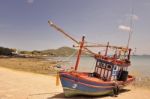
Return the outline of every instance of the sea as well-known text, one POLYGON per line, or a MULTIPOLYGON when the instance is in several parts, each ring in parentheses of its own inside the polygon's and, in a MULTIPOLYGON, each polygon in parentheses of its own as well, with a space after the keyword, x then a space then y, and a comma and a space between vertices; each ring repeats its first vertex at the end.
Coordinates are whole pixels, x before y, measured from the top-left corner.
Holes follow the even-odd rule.
MULTIPOLYGON (((130 72, 137 72, 141 74, 146 76, 150 76, 150 55, 134 55, 136 56, 131 56, 131 67, 130 65, 128 69, 129 71, 130 72)), ((91 72, 95 71, 94 70, 95 65, 96 61, 93 57, 89 57, 85 56, 80 58, 80 62, 78 67, 78 71, 91 72)), ((76 58, 77 57, 49 57, 50 60, 61 61, 63 62, 61 63, 60 61, 58 65, 62 65, 64 68, 68 68, 73 67, 75 66, 76 58)))

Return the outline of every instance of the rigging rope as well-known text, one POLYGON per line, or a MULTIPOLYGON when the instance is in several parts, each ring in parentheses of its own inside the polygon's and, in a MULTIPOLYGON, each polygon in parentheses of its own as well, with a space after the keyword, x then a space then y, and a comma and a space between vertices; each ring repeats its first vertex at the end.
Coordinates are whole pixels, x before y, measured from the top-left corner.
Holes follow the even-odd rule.
MULTIPOLYGON (((68 59, 63 60, 65 59, 58 60, 62 62, 58 62, 57 64, 54 65, 56 66, 60 66, 61 68, 61 65, 65 62, 69 63, 72 57, 76 55, 74 54, 76 54, 78 50, 75 50, 71 55, 66 58, 68 59)), ((65 66, 62 68, 66 70, 67 67, 65 66)))

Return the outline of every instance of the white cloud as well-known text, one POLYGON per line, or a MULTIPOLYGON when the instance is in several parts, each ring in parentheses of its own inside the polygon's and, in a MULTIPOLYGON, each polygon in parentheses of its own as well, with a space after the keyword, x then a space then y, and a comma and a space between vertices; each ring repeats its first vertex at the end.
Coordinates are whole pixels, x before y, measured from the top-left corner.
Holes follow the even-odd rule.
POLYGON ((119 29, 124 31, 129 32, 131 31, 131 28, 128 26, 123 25, 119 25, 118 27, 119 29))
POLYGON ((126 15, 128 19, 129 19, 133 18, 131 19, 136 21, 139 20, 139 16, 138 16, 134 14, 130 14, 126 15))
POLYGON ((136 15, 132 15, 132 19, 135 20, 139 20, 139 17, 136 15))
POLYGON ((31 4, 34 3, 34 0, 27 0, 27 3, 31 4))

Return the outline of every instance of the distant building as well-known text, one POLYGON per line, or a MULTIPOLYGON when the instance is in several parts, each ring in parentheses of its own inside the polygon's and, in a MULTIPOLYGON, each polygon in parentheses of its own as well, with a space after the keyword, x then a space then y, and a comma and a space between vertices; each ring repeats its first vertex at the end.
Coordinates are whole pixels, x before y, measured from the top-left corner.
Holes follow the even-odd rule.
POLYGON ((11 49, 13 50, 12 55, 19 55, 18 50, 14 48, 15 49, 11 49))

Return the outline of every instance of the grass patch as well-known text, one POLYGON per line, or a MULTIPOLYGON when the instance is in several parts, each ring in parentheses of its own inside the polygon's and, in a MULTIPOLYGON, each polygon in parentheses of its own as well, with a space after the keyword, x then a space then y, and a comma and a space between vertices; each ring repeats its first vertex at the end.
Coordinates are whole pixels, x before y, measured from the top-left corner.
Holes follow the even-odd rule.
POLYGON ((54 61, 49 61, 44 59, 36 58, 0 58, 0 67, 4 67, 13 69, 23 71, 38 73, 43 74, 47 74, 54 73, 56 72, 52 69, 52 65, 53 66, 58 63, 54 61))

